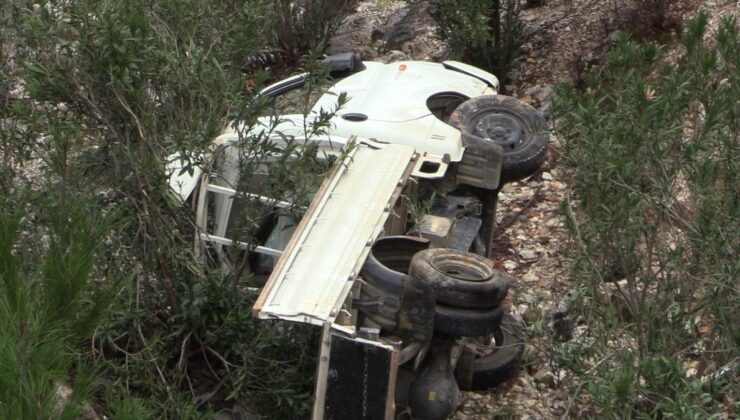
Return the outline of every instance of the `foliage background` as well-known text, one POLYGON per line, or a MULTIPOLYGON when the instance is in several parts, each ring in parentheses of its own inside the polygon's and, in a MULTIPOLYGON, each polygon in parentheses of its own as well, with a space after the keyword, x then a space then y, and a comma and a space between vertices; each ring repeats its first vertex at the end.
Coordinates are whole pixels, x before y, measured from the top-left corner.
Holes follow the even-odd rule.
POLYGON ((740 49, 737 22, 731 15, 724 18, 715 34, 706 33, 708 15, 701 13, 678 34, 684 53, 678 63, 664 61, 663 47, 652 41, 637 42, 626 32, 609 52, 605 64, 587 76, 583 91, 566 86, 560 89, 556 109, 557 130, 562 139, 564 162, 572 170, 571 195, 563 206, 573 246, 574 260, 571 270, 573 285, 572 305, 589 327, 588 338, 553 346, 553 359, 575 372, 574 393, 587 395, 591 415, 618 418, 717 418, 738 408, 732 396, 737 387, 740 334, 736 320, 740 302, 738 293, 740 212, 738 168, 740 147, 738 110, 740 49))
MULTIPOLYGON (((180 151, 187 165, 195 165, 227 121, 237 118, 252 126, 256 116, 270 111, 268 104, 253 97, 272 75, 250 69, 256 55, 271 51, 279 73, 301 68, 314 71, 314 62, 351 1, 327 0, 283 1, 113 1, 72 0, 44 2, 8 1, 0 5, 0 123, 0 187, 3 191, 0 308, 3 327, 0 343, 3 378, 16 385, 0 384, 0 418, 77 418, 91 405, 101 414, 122 418, 201 418, 222 407, 240 405, 262 415, 281 418, 305 415, 310 407, 316 346, 315 331, 251 319, 253 295, 250 277, 225 275, 217 264, 199 263, 192 253, 193 214, 170 196, 163 169, 168 155, 180 151), (66 404, 59 404, 58 387, 66 382, 74 389, 66 404)), ((278 199, 290 189, 297 207, 303 206, 327 166, 312 148, 277 147, 267 140, 270 129, 262 136, 243 136, 238 146, 244 156, 254 157, 254 151, 282 156, 271 170, 282 175, 272 188, 278 199)), ((322 130, 328 115, 317 116, 311 132, 322 130)), ((247 222, 265 216, 248 212, 242 215, 247 222)))

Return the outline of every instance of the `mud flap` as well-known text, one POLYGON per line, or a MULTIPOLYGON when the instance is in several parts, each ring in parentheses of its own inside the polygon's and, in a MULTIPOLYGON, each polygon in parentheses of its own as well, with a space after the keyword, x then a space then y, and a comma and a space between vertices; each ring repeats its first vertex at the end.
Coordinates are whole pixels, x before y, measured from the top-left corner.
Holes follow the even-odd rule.
POLYGON ((434 326, 435 302, 434 291, 426 284, 422 280, 412 276, 405 276, 402 284, 401 291, 400 308, 397 314, 396 324, 397 326, 393 333, 404 340, 404 342, 413 342, 425 344, 431 340, 434 326))
POLYGON ((457 166, 456 180, 458 184, 464 184, 488 190, 494 190, 498 188, 500 184, 503 159, 503 150, 501 146, 492 142, 468 133, 462 133, 463 143, 466 149, 462 160, 457 166))

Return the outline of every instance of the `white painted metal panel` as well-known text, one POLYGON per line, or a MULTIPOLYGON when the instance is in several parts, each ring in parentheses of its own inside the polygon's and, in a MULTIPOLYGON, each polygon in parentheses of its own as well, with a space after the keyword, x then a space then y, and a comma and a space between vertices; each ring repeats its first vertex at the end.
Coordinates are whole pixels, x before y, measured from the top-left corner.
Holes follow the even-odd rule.
POLYGON ((189 171, 183 171, 184 163, 179 153, 175 153, 167 157, 166 166, 166 174, 169 178, 169 183, 173 196, 183 203, 188 198, 199 182, 203 171, 199 166, 192 166, 189 171))
POLYGON ((410 164, 415 150, 408 146, 388 144, 379 149, 360 143, 347 157, 331 179, 327 180, 298 227, 263 291, 255 308, 260 318, 276 318, 320 325, 327 321, 332 322, 345 299, 368 254, 373 241, 379 235, 391 209, 389 203, 396 189, 410 170, 410 164))

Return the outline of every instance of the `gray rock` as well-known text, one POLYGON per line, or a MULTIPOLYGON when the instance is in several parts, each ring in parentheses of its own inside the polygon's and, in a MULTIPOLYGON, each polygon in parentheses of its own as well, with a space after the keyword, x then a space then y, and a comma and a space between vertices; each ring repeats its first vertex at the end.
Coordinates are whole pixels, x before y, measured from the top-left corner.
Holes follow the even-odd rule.
POLYGON ((383 32, 385 33, 384 39, 385 43, 383 50, 403 50, 404 44, 415 40, 417 34, 426 31, 429 24, 427 21, 429 17, 428 9, 429 7, 429 2, 413 2, 395 12, 390 16, 383 32))
POLYGON ((606 283, 606 286, 610 303, 619 309, 619 315, 623 320, 628 321, 633 318, 631 307, 629 300, 628 283, 625 278, 614 283, 606 283))
POLYGON ((619 41, 621 32, 622 31, 616 30, 614 31, 608 35, 607 40, 608 44, 615 44, 619 41))
POLYGON ((548 369, 544 369, 537 372, 533 378, 535 383, 542 384, 550 388, 555 389, 557 386, 557 377, 548 369))
POLYGON ((530 96, 535 97, 540 91, 542 89, 541 86, 537 85, 535 85, 525 90, 524 94, 528 96, 530 96))
POLYGON ((543 117, 547 119, 548 118, 552 115, 553 110, 553 106, 551 101, 546 101, 539 109, 539 110, 543 117))
POLYGON ((327 49, 327 55, 338 54, 349 52, 358 52, 365 58, 372 58, 376 55, 370 46, 373 32, 372 23, 367 17, 359 14, 355 14, 347 17, 342 23, 337 31, 336 35, 329 41, 329 45, 327 49))
POLYGON ((408 60, 409 58, 408 54, 402 51, 396 50, 392 50, 388 52, 387 52, 385 56, 385 59, 389 62, 408 60))
POLYGON ((437 62, 441 62, 447 60, 449 57, 449 50, 447 46, 448 45, 442 44, 444 45, 441 45, 435 50, 431 53, 429 58, 433 61, 437 62))
POLYGON ((519 252, 519 256, 524 260, 529 261, 533 261, 538 259, 539 257, 538 253, 534 250, 530 249, 524 249, 519 252))
POLYGON ((503 267, 508 271, 511 271, 515 270, 518 266, 518 265, 515 261, 509 260, 508 260, 503 263, 503 267))
POLYGON ((394 29, 400 25, 403 25, 404 20, 406 19, 411 9, 411 5, 407 5, 397 10, 387 18, 384 24, 375 29, 373 34, 373 38, 379 40, 386 40, 394 33, 394 29))
POLYGON ((539 276, 535 273, 532 271, 528 272, 522 276, 522 281, 525 283, 533 283, 538 281, 539 280, 539 276))
POLYGON ((560 219, 556 218, 552 218, 545 222, 546 226, 551 227, 555 227, 560 226, 562 225, 562 221, 560 219))
POLYGON ((544 86, 536 85, 529 88, 525 91, 525 97, 529 97, 533 99, 536 106, 543 115, 543 116, 548 117, 552 112, 552 101, 555 95, 552 87, 548 85, 544 86))

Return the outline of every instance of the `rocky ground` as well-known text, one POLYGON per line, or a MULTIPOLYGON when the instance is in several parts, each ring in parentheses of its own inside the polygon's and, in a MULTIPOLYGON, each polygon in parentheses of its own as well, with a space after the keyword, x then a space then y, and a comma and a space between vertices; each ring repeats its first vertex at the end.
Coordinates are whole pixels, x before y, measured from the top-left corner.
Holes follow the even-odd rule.
MULTIPOLYGON (((565 175, 567 169, 558 166, 559 142, 553 133, 548 158, 541 172, 523 181, 506 185, 500 195, 498 215, 499 219, 498 244, 493 257, 496 266, 512 274, 518 281, 511 293, 511 309, 529 323, 534 316, 545 317, 554 337, 567 338, 585 328, 569 317, 566 304, 569 288, 567 273, 569 245, 561 207, 569 193, 565 175)), ((619 25, 631 17, 614 5, 621 2, 597 0, 547 0, 543 6, 524 9, 521 17, 530 36, 521 47, 519 64, 502 84, 501 93, 517 97, 531 104, 549 117, 554 86, 563 83, 578 84, 585 70, 597 63, 609 45, 617 39, 619 25)), ((429 14, 429 1, 412 2, 372 0, 359 3, 357 12, 347 17, 330 46, 330 53, 353 51, 361 53, 363 58, 387 62, 410 59, 440 61, 450 56, 447 46, 435 36, 435 25, 429 14)), ((550 365, 538 342, 528 344, 525 354, 527 365, 516 378, 490 392, 467 392, 454 418, 504 418, 533 419, 565 418, 572 401, 567 388, 567 372, 550 365)), ((739 13, 736 0, 719 1, 685 1, 677 12, 678 18, 694 16, 700 9, 709 10, 713 26, 724 13, 739 13)))

